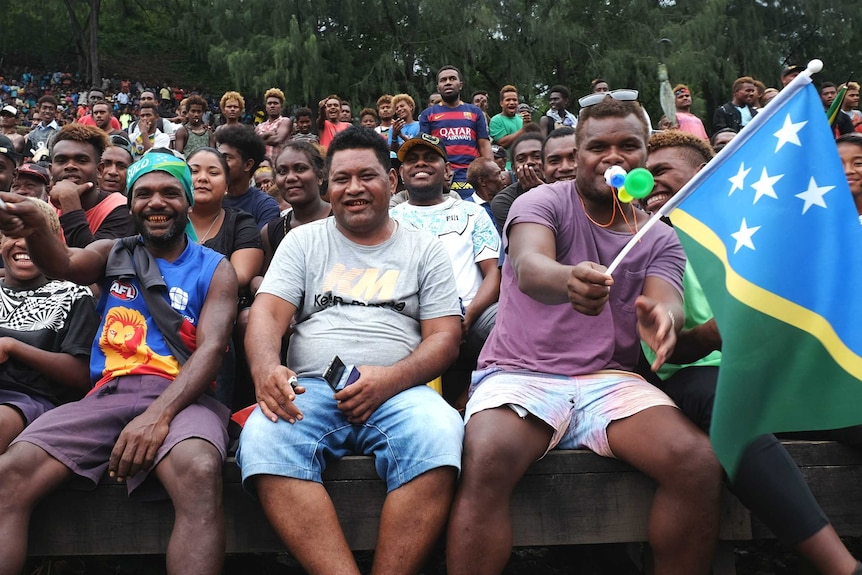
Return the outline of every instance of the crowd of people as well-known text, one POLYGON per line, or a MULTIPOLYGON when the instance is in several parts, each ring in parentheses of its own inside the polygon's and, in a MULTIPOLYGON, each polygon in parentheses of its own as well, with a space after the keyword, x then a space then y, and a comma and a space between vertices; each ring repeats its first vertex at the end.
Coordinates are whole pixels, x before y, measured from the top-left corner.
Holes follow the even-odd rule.
MULTIPOLYGON (((420 104, 409 94, 383 95, 354 118, 350 104, 333 94, 286 117, 284 92, 274 87, 263 94, 264 118, 248 126, 244 95, 229 90, 217 102, 223 122, 213 122, 207 98, 168 91, 177 108, 166 113, 163 94, 127 84, 91 88, 72 122, 56 121, 64 100, 48 92, 31 103, 31 85, 62 92, 66 77, 23 77, 0 110, 0 253, 4 266, 0 296, 0 522, 0 575, 19 573, 26 557, 28 517, 44 494, 73 479, 94 485, 105 475, 128 485, 130 496, 171 497, 177 514, 167 553, 168 573, 219 573, 225 552, 220 473, 229 449, 229 419, 242 426, 236 456, 244 482, 291 553, 311 573, 359 572, 321 479, 328 462, 350 454, 372 455, 387 489, 374 561, 375 572, 417 573, 445 529, 449 573, 502 573, 511 552, 511 493, 529 466, 553 448, 583 448, 628 462, 658 483, 648 530, 656 574, 708 574, 718 534, 722 470, 707 439, 721 354, 721 335, 672 225, 657 224, 611 277, 606 267, 634 233, 767 104, 771 92, 747 76, 733 83, 731 101, 716 110, 709 132, 691 109, 691 90, 675 86, 676 114, 662 117, 656 130, 633 89, 615 89, 597 78, 575 109, 567 86, 550 87, 548 111, 537 118, 512 84, 499 89, 500 113, 488 115, 489 93, 477 92, 465 103, 461 71, 446 65, 437 72, 437 91, 420 104), (638 203, 621 203, 605 179, 610 166, 650 169, 656 182, 652 193, 638 203), (119 94, 127 94, 134 115, 115 108, 119 94), (22 99, 31 106, 34 124, 24 129, 22 99)), ((776 534, 828 575, 862 574, 862 567, 843 545, 778 438, 766 434, 747 449, 730 489, 776 534)), ((834 130, 848 183, 862 219, 862 143, 857 84, 850 82, 834 130)), ((861 446, 862 426, 821 434, 861 446)), ((837 87, 825 81, 819 87, 825 111, 832 104, 837 87)), ((802 70, 788 66, 781 77, 788 82, 802 70)))

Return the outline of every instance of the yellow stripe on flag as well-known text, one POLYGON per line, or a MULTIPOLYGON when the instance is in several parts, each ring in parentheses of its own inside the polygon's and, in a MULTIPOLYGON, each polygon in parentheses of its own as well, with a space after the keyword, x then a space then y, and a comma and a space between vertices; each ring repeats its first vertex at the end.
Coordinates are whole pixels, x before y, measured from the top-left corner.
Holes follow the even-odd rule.
POLYGON ((750 307, 810 334, 822 344, 838 365, 858 379, 862 380, 862 358, 851 350, 840 338, 828 321, 817 313, 762 288, 739 275, 728 263, 725 245, 712 229, 682 209, 677 208, 670 215, 674 226, 691 237, 720 260, 724 267, 726 276, 726 287, 729 293, 740 302, 750 307))

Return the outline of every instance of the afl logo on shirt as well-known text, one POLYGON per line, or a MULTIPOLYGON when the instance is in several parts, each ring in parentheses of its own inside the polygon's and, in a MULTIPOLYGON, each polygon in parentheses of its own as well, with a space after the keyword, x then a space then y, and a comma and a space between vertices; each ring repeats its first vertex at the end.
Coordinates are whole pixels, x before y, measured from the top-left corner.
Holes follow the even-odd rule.
POLYGON ((129 283, 117 280, 115 280, 110 287, 110 294, 117 298, 124 301, 131 301, 135 300, 138 294, 137 288, 133 285, 129 283))

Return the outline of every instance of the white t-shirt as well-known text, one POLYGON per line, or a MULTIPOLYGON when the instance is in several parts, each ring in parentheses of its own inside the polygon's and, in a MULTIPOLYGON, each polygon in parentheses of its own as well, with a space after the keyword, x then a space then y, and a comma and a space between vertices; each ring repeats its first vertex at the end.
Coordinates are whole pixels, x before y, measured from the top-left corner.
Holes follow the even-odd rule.
POLYGON ((430 206, 417 206, 407 202, 399 204, 390 210, 390 216, 406 225, 430 232, 438 237, 446 250, 453 267, 458 294, 464 306, 469 307, 484 278, 477 263, 489 259, 498 260, 500 248, 500 236, 485 209, 473 202, 466 202, 460 199, 446 198, 442 203, 430 206))
MULTIPOLYGON (((129 134, 135 155, 135 159, 139 159, 146 151, 143 146, 143 138, 136 124, 133 131, 129 134)), ((171 139, 169 135, 157 129, 152 137, 151 136, 152 144, 151 148, 170 148, 171 139)), ((166 120, 165 124, 170 124, 166 120)))

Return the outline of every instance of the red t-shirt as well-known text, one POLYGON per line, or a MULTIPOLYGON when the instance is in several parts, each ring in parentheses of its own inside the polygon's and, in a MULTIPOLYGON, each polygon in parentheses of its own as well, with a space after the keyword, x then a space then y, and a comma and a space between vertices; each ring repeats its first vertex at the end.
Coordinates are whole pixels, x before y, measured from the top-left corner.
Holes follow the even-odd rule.
MULTIPOLYGON (((90 113, 76 120, 83 125, 95 126, 96 124, 90 113)), ((110 125, 113 130, 120 130, 121 126, 118 120, 112 114, 110 125)))
POLYGON ((351 124, 347 122, 340 122, 335 124, 328 120, 324 120, 324 127, 319 136, 320 145, 326 150, 336 134, 347 129, 351 124))

